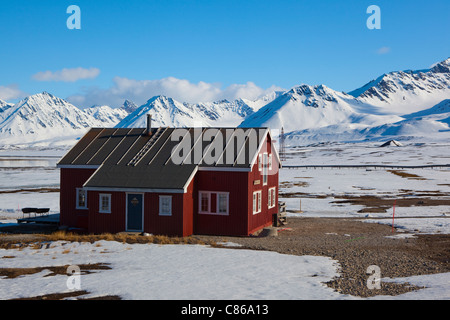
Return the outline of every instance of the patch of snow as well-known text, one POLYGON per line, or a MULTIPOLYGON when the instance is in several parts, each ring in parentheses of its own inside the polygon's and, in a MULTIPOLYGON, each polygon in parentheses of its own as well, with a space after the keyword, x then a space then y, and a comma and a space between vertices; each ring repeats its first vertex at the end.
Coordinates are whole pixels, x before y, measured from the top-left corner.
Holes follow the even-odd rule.
POLYGON ((417 238, 416 234, 410 233, 403 233, 401 232, 390 236, 386 236, 386 238, 397 239, 408 239, 417 238))
POLYGON ((439 274, 435 274, 415 276, 391 279, 392 278, 382 278, 381 281, 384 282, 405 283, 424 288, 416 291, 410 292, 397 296, 377 296, 370 299, 375 300, 450 300, 450 273, 443 273, 439 274))
MULTIPOLYGON (((15 259, 2 259, 2 268, 23 268, 100 263, 109 264, 113 269, 96 271, 91 274, 81 275, 80 281, 81 289, 89 292, 90 296, 117 295, 125 299, 171 299, 207 300, 226 299, 232 300, 249 299, 253 300, 276 299, 290 300, 305 299, 343 299, 352 297, 339 294, 324 284, 338 274, 336 261, 326 257, 285 255, 272 252, 247 250, 230 250, 197 245, 183 245, 127 244, 105 241, 101 241, 94 243, 72 243, 54 242, 49 248, 37 250, 28 247, 21 250, 11 249, 0 249, 0 256, 15 256, 15 259), (278 281, 266 281, 276 274, 278 281)), ((13 279, 0 278, 0 299, 8 299, 71 291, 66 286, 68 277, 64 275, 45 277, 49 272, 43 271, 41 273, 23 276, 13 279)))

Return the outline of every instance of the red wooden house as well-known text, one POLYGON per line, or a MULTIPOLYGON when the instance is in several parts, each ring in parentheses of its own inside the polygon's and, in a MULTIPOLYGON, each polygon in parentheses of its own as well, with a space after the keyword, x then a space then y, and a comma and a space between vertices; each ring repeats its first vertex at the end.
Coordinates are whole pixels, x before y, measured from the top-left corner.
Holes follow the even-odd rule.
POLYGON ((93 128, 57 163, 61 173, 60 188, 60 225, 93 233, 133 231, 174 236, 186 236, 197 234, 247 236, 271 224, 278 209, 278 170, 281 165, 268 128, 179 128, 147 128, 93 128))

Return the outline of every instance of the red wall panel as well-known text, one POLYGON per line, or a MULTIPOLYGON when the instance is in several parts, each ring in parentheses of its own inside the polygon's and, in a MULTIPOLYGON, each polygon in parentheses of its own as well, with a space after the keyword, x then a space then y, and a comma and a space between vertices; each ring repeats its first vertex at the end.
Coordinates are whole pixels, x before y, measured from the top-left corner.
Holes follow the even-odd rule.
POLYGON ((167 193, 145 193, 144 208, 145 213, 144 218, 144 231, 153 234, 173 236, 183 236, 183 193, 177 193, 173 194, 167 193), (159 215, 159 196, 162 195, 172 196, 172 216, 163 216, 159 215))
POLYGON ((230 235, 247 235, 248 193, 247 187, 248 183, 248 172, 242 172, 218 171, 214 172, 210 171, 197 171, 195 187, 193 190, 194 207, 194 233, 199 234, 230 235), (229 192, 229 215, 199 214, 199 191, 222 192, 229 192))
POLYGON ((250 234, 264 227, 272 225, 272 218, 273 214, 277 213, 278 207, 278 184, 279 180, 278 167, 278 163, 275 155, 271 149, 270 137, 268 136, 259 154, 267 153, 272 155, 272 170, 268 170, 267 186, 263 184, 263 171, 259 171, 258 166, 259 156, 249 175, 248 186, 248 196, 250 200, 248 204, 249 215, 248 216, 248 233, 250 234), (261 190, 261 212, 253 215, 253 192, 261 190), (276 187, 275 196, 275 208, 268 208, 268 198, 269 188, 271 188, 276 187))
POLYGON ((76 188, 82 188, 83 185, 87 180, 95 171, 95 169, 78 169, 60 168, 60 225, 65 226, 88 229, 88 210, 82 209, 76 209, 76 188))
POLYGON ((194 178, 189 185, 187 189, 187 192, 183 194, 183 236, 191 236, 194 232, 194 204, 195 200, 194 193, 194 187, 196 179, 194 178))
POLYGON ((89 216, 89 232, 97 234, 104 233, 116 233, 125 231, 126 215, 126 194, 122 192, 94 191, 89 191, 88 194, 89 216), (99 213, 99 194, 111 194, 111 213, 99 213))
MULTIPOLYGON (((155 193, 144 193, 143 197, 144 204, 143 231, 149 233, 160 235, 177 236, 183 236, 183 194, 155 193), (172 216, 163 216, 159 215, 159 195, 167 195, 172 196, 172 216)), ((114 233, 126 231, 127 209, 127 204, 126 200, 127 196, 127 192, 89 191, 89 232, 98 234, 101 233, 114 233), (99 193, 107 194, 111 194, 111 213, 99 213, 99 193)))

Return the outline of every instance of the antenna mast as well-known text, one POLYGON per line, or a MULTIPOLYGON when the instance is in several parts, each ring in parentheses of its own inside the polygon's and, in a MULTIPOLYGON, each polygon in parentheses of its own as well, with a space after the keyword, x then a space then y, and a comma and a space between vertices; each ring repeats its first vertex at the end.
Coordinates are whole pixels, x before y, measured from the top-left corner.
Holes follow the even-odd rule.
POLYGON ((280 159, 281 161, 285 161, 286 160, 285 149, 285 142, 284 127, 282 127, 280 137, 280 159))

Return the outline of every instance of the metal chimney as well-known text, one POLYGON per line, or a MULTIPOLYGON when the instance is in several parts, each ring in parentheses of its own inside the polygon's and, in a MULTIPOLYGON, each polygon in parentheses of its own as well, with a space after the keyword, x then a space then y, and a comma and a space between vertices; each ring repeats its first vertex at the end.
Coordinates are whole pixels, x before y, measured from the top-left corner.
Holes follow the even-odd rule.
POLYGON ((152 118, 151 114, 147 114, 147 124, 146 133, 149 137, 151 134, 151 124, 152 118))

